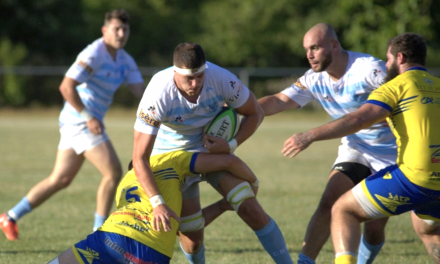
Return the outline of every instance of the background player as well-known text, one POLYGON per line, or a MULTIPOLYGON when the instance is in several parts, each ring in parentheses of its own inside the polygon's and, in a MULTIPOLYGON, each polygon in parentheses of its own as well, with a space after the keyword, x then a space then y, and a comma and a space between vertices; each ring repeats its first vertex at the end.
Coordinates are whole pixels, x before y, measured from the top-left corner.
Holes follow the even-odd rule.
MULTIPOLYGON (((155 225, 162 224, 167 227, 171 218, 176 214, 161 200, 160 191, 156 186, 148 160, 150 156, 177 150, 184 150, 196 152, 232 153, 236 147, 252 135, 262 120, 263 113, 253 93, 241 83, 237 77, 228 71, 212 63, 206 61, 204 52, 201 46, 195 43, 181 43, 175 47, 173 60, 174 66, 155 74, 149 83, 139 106, 135 125, 134 138, 133 165, 141 185, 149 197, 159 197, 159 205, 153 210, 155 225), (223 139, 205 135, 202 142, 203 129, 216 115, 225 103, 245 117, 235 138, 228 142, 223 139)), ((276 263, 292 263, 282 234, 274 220, 266 214, 257 201, 248 183, 235 178, 225 172, 217 172, 205 179, 226 198, 237 213, 254 231, 265 249, 276 263)), ((183 196, 182 222, 179 236, 182 248, 190 263, 205 263, 203 240, 204 220, 200 206, 198 183, 201 179, 197 174, 193 177, 186 178, 183 196)))
POLYGON ((440 143, 439 101, 440 87, 440 79, 429 74, 425 68, 427 49, 424 39, 417 34, 406 33, 389 40, 387 51, 387 82, 371 94, 365 104, 356 111, 330 123, 303 133, 294 134, 292 144, 283 149, 286 155, 295 156, 315 141, 341 137, 358 131, 386 118, 395 135, 398 148, 397 164, 391 166, 364 180, 342 196, 333 207, 331 231, 336 255, 336 263, 356 263, 356 249, 360 231, 360 223, 378 218, 396 215, 412 210, 413 225, 429 253, 436 263, 440 263, 440 206, 439 202, 440 192, 440 161, 439 157, 440 143))
POLYGON ((94 229, 98 228, 104 222, 110 211, 117 186, 122 174, 120 162, 105 130, 103 123, 103 118, 112 102, 114 93, 123 82, 135 96, 141 98, 145 88, 143 79, 134 60, 123 48, 127 42, 130 33, 128 14, 123 10, 114 10, 105 14, 104 24, 102 28, 103 37, 95 41, 83 50, 78 56, 75 62, 67 72, 59 88, 65 102, 59 118, 61 139, 58 148, 56 160, 52 173, 33 187, 20 202, 5 214, 0 215, 0 225, 7 238, 11 240, 18 239, 18 228, 15 222, 40 205, 58 191, 68 186, 81 167, 85 159, 89 160, 103 176, 97 192, 97 207, 95 215, 94 229))
MULTIPOLYGON (((294 108, 300 108, 313 100, 317 100, 334 120, 357 109, 364 103, 370 92, 380 86, 384 80, 386 68, 383 62, 369 55, 345 50, 341 47, 334 29, 330 25, 321 23, 312 27, 304 36, 303 43, 311 68, 290 87, 277 94, 260 98, 259 102, 264 110, 266 116, 294 108)), ((313 263, 330 235, 331 208, 336 200, 345 192, 366 177, 395 162, 396 158, 396 150, 395 139, 386 123, 378 123, 357 133, 343 138, 339 149, 338 156, 330 173, 327 185, 317 208, 308 225, 298 263, 313 263)), ((366 223, 361 249, 359 263, 371 263, 384 243, 385 236, 384 229, 387 219, 366 223)), ((285 146, 292 144, 293 136, 285 141, 285 146)))
POLYGON ((100 263, 136 263, 154 263, 159 264, 168 263, 172 257, 178 228, 180 221, 179 217, 182 205, 182 196, 180 188, 183 184, 185 175, 191 175, 195 173, 204 173, 213 171, 226 170, 234 175, 238 175, 244 180, 254 183, 258 180, 250 169, 238 157, 228 154, 213 154, 176 151, 157 155, 150 158, 150 164, 154 175, 154 179, 166 204, 175 212, 174 218, 169 218, 170 222, 162 226, 154 221, 153 208, 157 206, 157 197, 148 197, 139 182, 133 169, 130 169, 119 185, 116 196, 117 209, 99 229, 84 240, 77 243, 71 248, 62 253, 49 263, 56 264, 93 263, 95 259, 100 263))

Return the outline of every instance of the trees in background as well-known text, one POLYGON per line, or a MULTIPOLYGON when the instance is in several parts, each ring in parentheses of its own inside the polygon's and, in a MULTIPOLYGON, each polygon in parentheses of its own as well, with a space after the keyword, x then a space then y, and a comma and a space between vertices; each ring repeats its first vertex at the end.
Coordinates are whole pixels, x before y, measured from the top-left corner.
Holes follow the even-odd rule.
MULTIPOLYGON (((347 49, 369 53, 384 59, 387 40, 400 33, 411 31, 425 36, 430 47, 427 63, 431 67, 440 67, 440 62, 435 59, 440 53, 440 14, 435 10, 440 10, 440 1, 428 0, 371 0, 367 1, 351 0, 271 0, 221 0, 85 0, 81 1, 39 0, 0 0, 0 16, 2 20, 0 31, 0 66, 69 66, 81 49, 100 36, 104 13, 112 8, 125 8, 131 15, 131 37, 126 48, 134 57, 140 66, 168 67, 172 62, 172 52, 177 43, 187 41, 198 42, 203 46, 209 60, 226 67, 307 67, 302 42, 303 35, 313 25, 320 22, 329 23, 336 29, 343 47, 347 49)), ((60 104, 62 99, 58 92, 58 86, 63 76, 46 77, 2 75, 0 79, 0 106, 11 105, 29 105, 34 103, 46 105, 60 104)))

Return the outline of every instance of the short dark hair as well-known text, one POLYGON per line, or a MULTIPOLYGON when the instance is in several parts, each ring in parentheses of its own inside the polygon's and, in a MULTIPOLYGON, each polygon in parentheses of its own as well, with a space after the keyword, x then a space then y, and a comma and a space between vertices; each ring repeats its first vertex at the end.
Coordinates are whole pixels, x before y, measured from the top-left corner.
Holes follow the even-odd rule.
POLYGON ((117 19, 121 21, 122 23, 127 24, 129 23, 129 16, 127 12, 123 9, 117 9, 110 11, 105 14, 104 25, 108 24, 112 19, 117 19))
POLYGON ((181 43, 177 45, 174 51, 173 60, 174 65, 178 67, 185 67, 191 69, 199 68, 206 63, 205 53, 200 45, 196 43, 188 42, 184 42, 186 43, 181 43))
POLYGON ((405 33, 395 37, 388 42, 388 47, 390 47, 390 53, 396 58, 398 53, 402 53, 406 59, 407 63, 413 63, 420 64, 425 66, 425 64, 427 53, 427 46, 425 41, 423 37, 417 34, 413 33, 405 33))

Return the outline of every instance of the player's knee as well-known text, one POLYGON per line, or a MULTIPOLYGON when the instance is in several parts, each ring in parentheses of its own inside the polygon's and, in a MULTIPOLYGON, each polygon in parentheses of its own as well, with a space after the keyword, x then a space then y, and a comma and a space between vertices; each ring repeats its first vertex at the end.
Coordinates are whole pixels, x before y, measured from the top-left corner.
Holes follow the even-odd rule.
POLYGON ((75 176, 69 175, 64 175, 60 176, 51 176, 49 181, 51 185, 55 188, 59 190, 65 188, 69 186, 72 181, 74 177, 75 176))
POLYGON ((183 217, 181 217, 181 222, 179 226, 179 231, 183 233, 191 233, 195 232, 204 228, 205 224, 205 220, 203 216, 201 209, 200 211, 195 214, 183 217))
POLYGON ((241 204, 246 200, 250 198, 254 198, 256 196, 255 195, 249 183, 247 182, 242 182, 232 189, 227 195, 227 200, 237 213, 239 209, 241 204))

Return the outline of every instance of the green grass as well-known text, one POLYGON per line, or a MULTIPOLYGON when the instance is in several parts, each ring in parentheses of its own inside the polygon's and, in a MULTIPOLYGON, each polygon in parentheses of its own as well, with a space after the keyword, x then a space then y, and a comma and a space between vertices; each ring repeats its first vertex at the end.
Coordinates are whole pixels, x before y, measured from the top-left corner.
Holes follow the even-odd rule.
MULTIPOLYGON (((307 224, 316 207, 327 180, 328 173, 337 153, 338 140, 316 143, 294 159, 282 157, 281 151, 284 141, 295 132, 312 128, 329 120, 324 113, 313 113, 306 111, 295 111, 267 118, 256 133, 237 150, 237 154, 250 166, 260 179, 260 190, 258 198, 266 212, 274 218, 280 227, 286 239, 288 248, 295 261, 299 252, 307 224)), ((86 162, 72 184, 65 190, 58 193, 37 209, 19 221, 20 241, 9 242, 2 234, 0 238, 0 263, 45 263, 90 233, 92 226, 96 192, 100 177, 96 169, 86 162)), ((54 161, 59 137, 57 120, 59 109, 49 110, 28 110, 15 111, 0 111, 0 212, 5 212, 18 202, 34 184, 50 174, 54 161)), ((233 212, 226 212, 205 230, 205 242, 207 263, 254 263, 272 263, 270 257, 266 254, 255 235, 233 212)), ((391 218, 386 229, 387 241, 375 263, 397 264, 408 263, 432 263, 419 239, 413 231, 409 214, 391 218)), ((133 138, 134 110, 111 110, 105 121, 110 136, 124 167, 130 161, 133 138)), ((202 204, 207 205, 221 198, 207 183, 201 183, 202 204)), ((328 241, 317 259, 317 263, 333 263, 332 241, 328 241)), ((174 258, 171 263, 187 263, 176 242, 174 258)))

